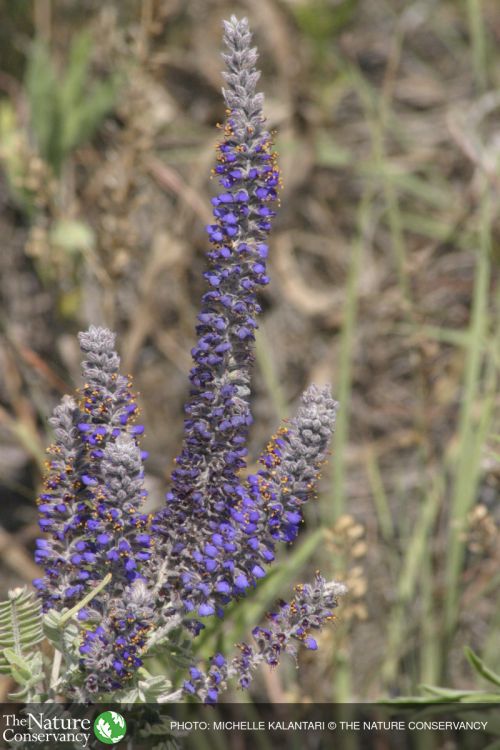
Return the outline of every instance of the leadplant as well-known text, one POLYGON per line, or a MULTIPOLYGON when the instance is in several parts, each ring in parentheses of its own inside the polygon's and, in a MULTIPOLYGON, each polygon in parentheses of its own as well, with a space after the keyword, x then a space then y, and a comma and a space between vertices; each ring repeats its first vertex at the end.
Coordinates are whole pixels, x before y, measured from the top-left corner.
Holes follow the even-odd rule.
POLYGON ((263 114, 263 95, 255 91, 259 75, 247 20, 225 21, 226 114, 214 172, 222 188, 212 200, 215 221, 207 227, 209 238, 207 285, 198 318, 183 441, 164 506, 152 515, 145 512, 144 462, 148 456, 139 446, 144 427, 136 422, 139 410, 131 379, 122 375, 113 332, 95 325, 79 335, 84 383, 74 397, 65 396, 51 419, 54 437, 38 507, 43 538, 38 540, 35 558, 45 571, 34 583, 38 594, 13 594, 0 611, 0 669, 10 672, 31 700, 54 700, 58 695, 79 702, 112 700, 162 702, 193 696, 213 704, 231 679, 248 689, 254 668, 262 662, 275 667, 284 652, 296 657, 299 648, 318 649, 315 633, 332 618, 344 585, 326 581, 318 572, 313 582, 296 585, 291 601, 280 601, 265 625, 255 625, 252 643, 239 644, 235 655, 216 653, 205 665, 190 663, 185 638, 199 635, 207 617, 223 617, 228 603, 242 598, 263 579, 279 544, 295 541, 302 521, 302 506, 311 497, 329 447, 337 406, 328 387, 310 386, 303 395, 296 416, 277 430, 260 457, 260 470, 246 475, 247 438, 252 419, 250 408, 250 380, 259 306, 258 289, 267 282, 268 235, 275 212, 280 179, 276 156, 263 114), (148 657, 182 653, 185 676, 173 689, 168 675, 152 676, 147 669, 148 657), (38 646, 43 630, 54 649, 52 664, 43 668, 38 646))

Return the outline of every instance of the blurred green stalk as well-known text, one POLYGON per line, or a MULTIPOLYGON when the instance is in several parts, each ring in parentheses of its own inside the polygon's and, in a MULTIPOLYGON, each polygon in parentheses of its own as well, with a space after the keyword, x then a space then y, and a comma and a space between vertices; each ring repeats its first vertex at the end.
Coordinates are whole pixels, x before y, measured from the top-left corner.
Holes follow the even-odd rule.
POLYGON ((386 655, 382 669, 382 675, 385 683, 389 689, 396 678, 403 650, 403 644, 407 643, 409 622, 406 617, 408 605, 415 597, 419 581, 423 579, 426 568, 426 561, 430 556, 429 542, 444 492, 443 477, 438 474, 434 479, 432 484, 423 501, 419 516, 408 541, 397 586, 395 602, 389 616, 386 645, 385 651, 386 655))
MULTIPOLYGON (((351 259, 347 278, 346 297, 340 343, 338 383, 336 393, 340 406, 337 418, 334 445, 332 490, 331 501, 324 511, 325 523, 331 523, 338 519, 345 511, 345 457, 349 434, 350 404, 352 385, 352 361, 354 348, 358 307, 358 296, 359 280, 364 244, 372 223, 372 190, 364 192, 358 210, 358 233, 352 247, 351 259)), ((334 670, 333 701, 340 703, 349 703, 352 699, 352 694, 349 652, 347 647, 335 653, 333 666, 334 670)), ((333 563, 336 570, 345 570, 345 561, 337 558, 333 563)))
POLYGON ((348 272, 342 330, 340 340, 340 347, 338 368, 337 385, 334 391, 340 405, 336 422, 336 430, 334 440, 332 493, 331 500, 325 509, 324 516, 327 524, 338 519, 345 512, 345 454, 348 440, 350 404, 352 384, 352 359, 355 341, 355 332, 358 308, 358 295, 359 279, 364 241, 371 223, 371 190, 361 198, 358 215, 358 235, 352 246, 351 260, 348 272))
POLYGON ((255 348, 256 360, 259 367, 272 404, 276 415, 279 420, 283 419, 288 413, 288 409, 285 395, 280 380, 273 354, 273 350, 266 332, 265 323, 261 322, 259 328, 256 333, 255 344, 255 348))
POLYGON ((488 82, 487 65, 487 57, 486 34, 483 13, 482 0, 467 0, 467 11, 472 50, 472 63, 475 79, 478 86, 481 91, 486 90, 488 82))
POLYGON ((460 580, 463 566, 465 550, 465 541, 463 535, 468 514, 475 501, 479 476, 481 448, 487 433, 487 426, 483 423, 488 415, 483 408, 479 426, 476 411, 480 397, 482 353, 488 325, 488 293, 490 278, 490 267, 492 212, 490 187, 484 183, 480 205, 479 254, 476 269, 465 371, 464 386, 458 433, 458 447, 455 467, 456 471, 451 504, 448 552, 446 568, 445 617, 445 637, 449 640, 456 629, 460 591, 460 580))

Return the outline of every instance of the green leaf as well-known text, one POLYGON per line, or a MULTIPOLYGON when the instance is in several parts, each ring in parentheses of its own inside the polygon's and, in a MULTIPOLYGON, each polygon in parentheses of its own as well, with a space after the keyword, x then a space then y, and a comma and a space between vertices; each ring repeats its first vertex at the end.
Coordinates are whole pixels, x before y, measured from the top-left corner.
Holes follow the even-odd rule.
POLYGON ((420 689, 427 693, 425 696, 414 696, 402 697, 391 699, 384 699, 379 703, 386 705, 435 704, 446 703, 500 703, 500 693, 488 693, 483 691, 469 690, 458 690, 429 685, 421 685, 420 689))
POLYGON ((51 60, 47 45, 43 41, 38 41, 33 44, 28 60, 25 83, 31 114, 31 125, 37 142, 40 155, 55 168, 59 163, 59 147, 61 127, 57 96, 58 84, 55 70, 51 60))
POLYGON ((383 705, 395 705, 410 706, 414 704, 420 704, 424 705, 431 704, 447 703, 448 701, 445 697, 417 696, 407 696, 389 699, 388 697, 377 702, 383 705))
POLYGON ((460 702, 465 703, 475 703, 473 704, 482 703, 496 703, 500 704, 500 693, 492 693, 480 692, 472 691, 469 695, 465 696, 460 702))
POLYGON ((495 685, 500 687, 500 676, 486 666, 482 659, 476 654, 469 647, 465 647, 464 651, 467 659, 476 672, 478 674, 485 679, 495 685))
POLYGON ((31 675, 31 672, 29 664, 24 658, 11 649, 8 648, 3 650, 3 655, 4 657, 11 667, 11 673, 14 673, 14 667, 22 679, 18 680, 21 684, 30 679, 31 675))
POLYGON ((459 700, 469 695, 482 692, 480 691, 462 690, 458 690, 450 688, 428 685, 423 684, 420 687, 423 691, 435 696, 441 697, 452 702, 459 700))
POLYGON ((11 677, 21 686, 21 690, 15 693, 9 694, 9 699, 15 700, 26 699, 27 702, 33 702, 38 692, 37 689, 44 678, 43 669, 43 661, 41 652, 38 651, 33 653, 21 663, 16 655, 16 661, 11 668, 11 677))
POLYGON ((113 108, 121 78, 115 75, 103 81, 92 82, 90 75, 91 39, 87 33, 78 34, 72 44, 64 75, 58 76, 51 59, 48 46, 39 40, 33 45, 29 58, 26 73, 26 88, 30 106, 32 127, 37 143, 40 155, 51 165, 57 175, 60 171, 64 160, 72 150, 92 136, 104 117, 113 108))
POLYGON ((62 615, 55 610, 51 609, 43 616, 43 629, 45 637, 60 651, 62 647, 62 629, 60 625, 61 616, 62 615))
POLYGON ((124 704, 135 703, 156 703, 161 702, 161 698, 169 694, 172 686, 171 682, 164 675, 150 675, 148 671, 144 668, 139 668, 135 675, 135 683, 125 690, 116 692, 112 694, 104 694, 99 699, 104 702, 108 701, 117 702, 124 704))
POLYGON ((83 31, 76 36, 71 45, 70 53, 66 73, 60 87, 59 99, 62 116, 67 117, 72 108, 77 108, 85 93, 85 85, 87 80, 90 61, 91 49, 91 37, 87 31, 83 31))
POLYGON ((63 114, 63 130, 61 138, 61 146, 64 152, 68 153, 82 143, 91 138, 100 123, 112 108, 115 101, 118 88, 118 76, 111 79, 95 84, 86 97, 82 98, 78 105, 63 114))
POLYGON ((29 592, 26 587, 10 590, 8 600, 0 603, 0 673, 7 674, 12 674, 12 669, 16 664, 19 669, 25 668, 24 658, 44 637, 42 625, 41 603, 33 592, 29 592))

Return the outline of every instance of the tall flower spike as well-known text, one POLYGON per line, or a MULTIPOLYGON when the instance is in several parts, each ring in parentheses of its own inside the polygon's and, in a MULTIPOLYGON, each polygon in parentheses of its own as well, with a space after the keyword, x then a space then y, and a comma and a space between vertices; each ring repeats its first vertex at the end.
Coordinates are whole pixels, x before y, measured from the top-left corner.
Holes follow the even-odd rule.
MULTIPOLYGON (((196 546, 196 530, 192 528, 191 564, 184 567, 180 580, 181 599, 189 612, 198 604, 198 614, 202 616, 212 614, 233 597, 239 595, 265 575, 265 566, 274 560, 276 542, 291 542, 296 538, 302 518, 302 505, 311 497, 322 465, 326 457, 335 421, 337 402, 332 398, 329 386, 320 388, 312 384, 304 394, 295 418, 274 436, 260 459, 264 467, 237 488, 237 502, 228 505, 220 519, 207 516, 206 524, 211 536, 196 546)), ((190 529, 192 522, 186 513, 185 528, 190 529)))
MULTIPOLYGON (((265 575, 265 565, 273 561, 276 541, 293 541, 302 518, 301 505, 310 497, 333 430, 336 405, 327 386, 321 390, 312 385, 304 395, 296 418, 274 437, 260 460, 264 468, 244 482, 239 475, 245 464, 247 432, 251 421, 248 399, 256 316, 260 309, 255 295, 259 284, 267 283, 265 264, 268 248, 265 242, 279 178, 262 114, 263 96, 254 92, 259 75, 255 68, 257 57, 246 20, 233 19, 225 24, 227 84, 224 94, 228 108, 223 140, 219 146, 216 170, 224 191, 213 199, 216 222, 207 228, 213 247, 209 255, 210 269, 205 275, 212 289, 205 294, 197 332, 200 338, 192 353, 196 364, 191 371, 191 395, 186 407, 185 443, 173 475, 173 486, 164 509, 155 518, 154 529, 162 538, 162 571, 158 576, 164 596, 177 592, 167 604, 201 617, 221 613, 230 599, 241 595, 265 575)), ((190 619, 188 624, 197 632, 202 624, 190 619)))
POLYGON ((226 76, 229 85, 224 95, 229 108, 223 139, 218 148, 216 172, 223 189, 213 200, 215 223, 207 227, 212 247, 209 257, 210 269, 205 275, 210 288, 203 297, 197 330, 198 342, 192 352, 195 363, 190 375, 191 395, 186 407, 185 444, 173 475, 173 491, 181 501, 188 496, 194 503, 194 509, 203 512, 207 506, 220 512, 228 495, 228 485, 236 485, 238 472, 245 464, 247 431, 252 421, 248 404, 250 373, 256 316, 261 310, 256 298, 257 287, 268 283, 265 266, 267 254, 266 236, 269 230, 279 177, 268 131, 264 131, 262 109, 263 96, 254 94, 258 74, 255 70, 256 51, 250 48, 251 37, 246 19, 238 22, 234 17, 225 24, 225 42, 229 52, 224 57, 230 71, 226 76))
MULTIPOLYGON (((230 508, 239 503, 242 489, 238 473, 245 467, 247 433, 252 420, 249 407, 250 379, 256 318, 261 309, 256 294, 259 287, 266 284, 267 235, 270 230, 279 179, 275 156, 262 113, 263 95, 254 93, 259 74, 255 68, 258 53, 253 49, 247 20, 233 18, 225 24, 226 63, 228 68, 224 96, 228 107, 223 139, 218 147, 216 173, 223 190, 212 199, 215 222, 207 227, 212 249, 208 254, 209 268, 205 276, 210 288, 204 295, 197 329, 198 341, 192 352, 194 364, 190 374, 191 389, 186 411, 184 447, 177 459, 166 507, 156 518, 156 529, 162 532, 173 559, 171 583, 176 572, 189 579, 190 593, 185 602, 208 599, 214 588, 209 581, 200 580, 225 565, 230 582, 217 580, 214 585, 220 584, 219 594, 222 603, 229 592, 246 588, 247 580, 241 572, 232 575, 232 559, 217 562, 218 553, 212 537, 223 540, 219 545, 228 557, 236 549, 232 524, 230 508)), ((213 614, 213 603, 206 603, 199 614, 213 614)))
MULTIPOLYGON (((140 566, 150 557, 149 517, 139 510, 144 500, 142 454, 135 440, 144 428, 133 425, 137 408, 130 382, 118 373, 120 361, 114 347, 114 335, 106 329, 92 327, 79 337, 86 358, 82 364, 86 381, 77 401, 65 396, 50 420, 55 429, 55 443, 47 449, 52 458, 48 463, 44 489, 38 501, 41 528, 49 537, 37 540, 36 561, 45 567, 45 577, 34 582, 47 609, 57 605, 72 607, 109 571, 113 576, 112 590, 121 591, 139 575, 140 566)), ((99 609, 99 597, 93 600, 93 607, 99 609)), ((109 597, 109 586, 100 597, 109 597)))

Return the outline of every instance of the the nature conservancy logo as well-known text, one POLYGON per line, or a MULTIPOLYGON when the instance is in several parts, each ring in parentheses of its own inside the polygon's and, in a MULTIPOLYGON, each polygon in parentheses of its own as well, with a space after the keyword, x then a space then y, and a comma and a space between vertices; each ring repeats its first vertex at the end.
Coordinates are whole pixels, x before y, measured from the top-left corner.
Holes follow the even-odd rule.
POLYGON ((59 743, 74 743, 77 747, 86 748, 90 740, 91 720, 86 718, 78 718, 72 717, 66 712, 57 715, 35 711, 24 711, 18 715, 10 714, 3 716, 3 730, 2 737, 7 746, 22 743, 42 743, 52 745, 59 743))
POLYGON ((97 739, 103 743, 108 744, 115 744, 119 742, 125 737, 127 728, 125 720, 121 714, 111 710, 102 713, 97 716, 94 722, 94 733, 97 739))
MULTIPOLYGON (((87 748, 91 737, 92 723, 91 718, 82 718, 72 717, 68 711, 63 708, 56 714, 53 705, 45 712, 25 708, 18 714, 3 714, 2 738, 7 747, 39 743, 50 747, 55 746, 59 743, 71 743, 80 748, 87 748)), ((124 717, 116 711, 109 710, 99 714, 94 721, 93 728, 95 736, 100 742, 110 745, 120 742, 126 736, 127 726, 124 717)))

